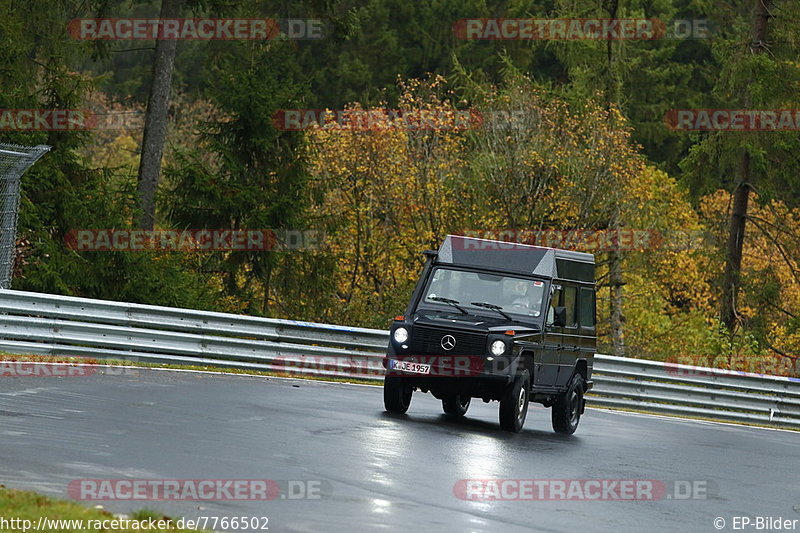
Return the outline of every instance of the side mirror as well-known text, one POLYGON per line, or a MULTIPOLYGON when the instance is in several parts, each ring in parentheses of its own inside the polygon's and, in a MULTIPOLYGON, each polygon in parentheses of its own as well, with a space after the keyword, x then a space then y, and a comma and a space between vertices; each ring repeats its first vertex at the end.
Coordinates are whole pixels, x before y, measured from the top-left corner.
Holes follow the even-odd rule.
POLYGON ((554 312, 554 320, 553 325, 559 327, 566 327, 566 307, 555 307, 554 312))

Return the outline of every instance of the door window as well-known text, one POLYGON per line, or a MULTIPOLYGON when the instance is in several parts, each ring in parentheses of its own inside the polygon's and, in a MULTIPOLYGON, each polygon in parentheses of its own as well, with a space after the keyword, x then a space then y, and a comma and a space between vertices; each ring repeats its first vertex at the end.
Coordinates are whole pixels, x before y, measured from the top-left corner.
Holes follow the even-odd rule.
POLYGON ((592 289, 582 288, 580 292, 580 307, 579 309, 580 325, 585 328, 595 328, 595 303, 594 292, 592 289))
POLYGON ((577 327, 577 288, 573 286, 568 286, 563 289, 563 302, 560 304, 566 308, 566 327, 570 327, 572 328, 577 327))

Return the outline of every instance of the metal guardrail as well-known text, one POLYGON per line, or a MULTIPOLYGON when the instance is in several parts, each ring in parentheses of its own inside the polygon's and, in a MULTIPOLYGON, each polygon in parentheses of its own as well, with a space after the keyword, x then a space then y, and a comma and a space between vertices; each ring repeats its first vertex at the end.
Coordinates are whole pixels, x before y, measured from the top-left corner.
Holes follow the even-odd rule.
MULTIPOLYGON (((302 375, 381 380, 384 372, 381 362, 388 340, 387 331, 298 321, 284 320, 8 290, 0 290, 0 350, 10 353, 85 357, 274 371, 302 375)), ((587 398, 589 405, 739 422, 765 424, 800 429, 800 379, 753 374, 597 354, 594 365, 595 387, 587 398)))

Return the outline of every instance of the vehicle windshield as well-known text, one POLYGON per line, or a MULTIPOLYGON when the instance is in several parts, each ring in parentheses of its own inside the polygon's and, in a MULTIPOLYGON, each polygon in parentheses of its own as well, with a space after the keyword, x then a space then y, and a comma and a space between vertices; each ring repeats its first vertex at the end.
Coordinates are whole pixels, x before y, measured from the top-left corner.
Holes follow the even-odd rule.
POLYGON ((476 304, 487 304, 500 307, 503 313, 531 318, 535 318, 541 316, 545 282, 503 275, 480 273, 439 267, 435 269, 425 290, 422 303, 445 307, 452 306, 444 300, 456 301, 458 307, 473 313, 480 310, 481 314, 494 313, 490 308, 476 304))

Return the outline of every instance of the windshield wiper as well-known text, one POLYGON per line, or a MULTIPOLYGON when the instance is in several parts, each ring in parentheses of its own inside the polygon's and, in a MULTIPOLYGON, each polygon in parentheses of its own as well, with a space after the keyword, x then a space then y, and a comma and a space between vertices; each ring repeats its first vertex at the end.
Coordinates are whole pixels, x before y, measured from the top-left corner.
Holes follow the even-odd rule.
POLYGON ((502 311, 503 307, 494 304, 483 302, 471 302, 471 305, 475 306, 489 309, 495 311, 499 313, 506 318, 511 321, 517 321, 506 313, 502 311))
POLYGON ((459 301, 447 298, 435 296, 432 296, 427 299, 443 303, 448 304, 458 309, 463 314, 469 314, 463 308, 458 305, 460 303, 459 301))

